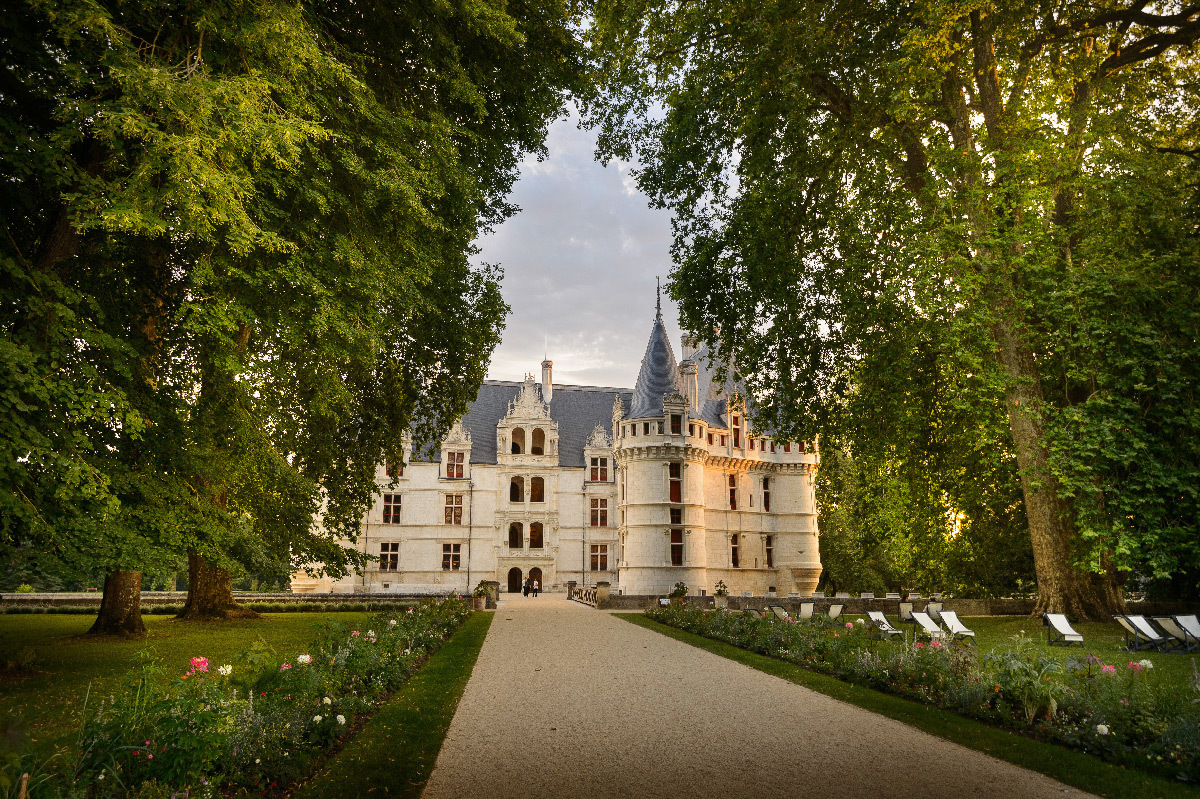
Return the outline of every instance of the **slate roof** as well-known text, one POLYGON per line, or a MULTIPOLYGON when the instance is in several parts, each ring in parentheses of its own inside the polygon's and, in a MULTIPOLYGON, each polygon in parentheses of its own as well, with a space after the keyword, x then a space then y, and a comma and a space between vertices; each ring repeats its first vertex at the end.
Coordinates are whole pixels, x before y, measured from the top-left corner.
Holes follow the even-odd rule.
POLYGON ((657 315, 650 336, 633 393, 633 399, 626 418, 660 417, 664 414, 663 397, 676 391, 682 393, 678 368, 671 345, 660 315, 657 315))
MULTIPOLYGON (((559 425, 558 465, 566 467, 585 467, 583 447, 598 422, 611 435, 612 411, 615 396, 620 396, 624 405, 628 407, 633 392, 625 388, 560 385, 555 384, 549 407, 551 419, 559 425)), ((507 415, 509 405, 516 397, 523 383, 514 381, 499 381, 489 380, 484 382, 477 397, 462 420, 463 428, 471 432, 471 463, 497 464, 496 429, 499 421, 507 415)), ((433 457, 440 461, 440 452, 433 457)))

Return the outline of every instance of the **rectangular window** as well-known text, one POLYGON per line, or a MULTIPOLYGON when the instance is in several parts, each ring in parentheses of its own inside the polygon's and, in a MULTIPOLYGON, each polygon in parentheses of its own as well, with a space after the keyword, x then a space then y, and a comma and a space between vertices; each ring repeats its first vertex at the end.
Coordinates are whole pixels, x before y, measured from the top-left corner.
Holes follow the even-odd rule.
POLYGON ((672 529, 670 533, 670 549, 671 565, 675 566, 679 566, 683 565, 683 531, 680 529, 672 529))
POLYGON ((650 435, 650 422, 643 422, 643 435, 650 435))
POLYGON ((404 468, 403 464, 393 462, 386 464, 385 469, 387 476, 392 479, 403 477, 404 473, 404 468))
POLYGON ((594 498, 590 500, 590 506, 591 515, 590 519, 592 527, 608 527, 607 506, 607 498, 594 498))
POLYGON ((770 511, 770 483, 769 478, 764 477, 762 482, 763 492, 763 509, 766 513, 770 511))
POLYGON ((383 524, 399 524, 402 499, 400 494, 383 494, 383 524))
POLYGON ((671 417, 671 433, 674 435, 680 435, 682 430, 682 416, 674 413, 671 417))
POLYGON ((729 475, 728 479, 729 493, 729 507, 732 511, 737 509, 737 496, 736 477, 733 475, 729 475))
POLYGON ((784 452, 789 454, 791 450, 791 446, 790 442, 784 444, 784 452))
POLYGON ((462 495, 454 494, 446 494, 445 511, 445 524, 462 525, 462 495))
POLYGON ((709 433, 707 437, 709 445, 713 445, 714 441, 714 437, 712 433, 709 433))
POLYGON ((398 560, 399 542, 387 542, 381 544, 380 569, 383 571, 398 571, 398 560))
POLYGON ((690 423, 689 426, 689 434, 688 432, 689 437, 695 437, 695 425, 690 423))
POLYGON ((677 462, 669 463, 669 501, 673 503, 678 503, 682 502, 682 464, 677 462))
POLYGON ((664 423, 660 420, 657 424, 657 433, 661 436, 664 432, 664 423))
POLYGON ((772 441, 770 445, 770 450, 773 454, 776 450, 776 446, 774 442, 772 441))
POLYGON ((591 545, 590 549, 591 571, 608 571, 608 545, 604 544, 598 545, 591 545))
POLYGON ((733 417, 733 430, 732 428, 733 444, 734 447, 740 447, 741 425, 740 417, 736 413, 733 417))
POLYGON ((740 566, 738 541, 738 535, 736 534, 730 536, 731 546, 731 564, 733 568, 737 568, 740 566))
POLYGON ((460 570, 460 556, 461 544, 442 544, 442 569, 447 571, 460 570))
POLYGON ((637 427, 636 423, 630 425, 630 437, 636 437, 637 433, 637 427))
POLYGON ((760 440, 760 451, 765 452, 766 448, 766 441, 767 440, 764 439, 760 440))
POLYGON ((669 508, 670 524, 673 526, 677 526, 682 525, 682 508, 669 508))
POLYGON ((774 567, 773 548, 773 535, 766 535, 765 540, 766 565, 769 569, 774 567))
POLYGON ((722 447, 726 446, 727 440, 727 436, 723 434, 720 437, 720 444, 722 447))
POLYGON ((463 466, 465 453, 459 452, 447 452, 446 471, 446 478, 463 478, 463 466))
POLYGON ((596 482, 607 482, 608 465, 607 458, 594 457, 590 459, 591 472, 590 477, 591 481, 596 482))

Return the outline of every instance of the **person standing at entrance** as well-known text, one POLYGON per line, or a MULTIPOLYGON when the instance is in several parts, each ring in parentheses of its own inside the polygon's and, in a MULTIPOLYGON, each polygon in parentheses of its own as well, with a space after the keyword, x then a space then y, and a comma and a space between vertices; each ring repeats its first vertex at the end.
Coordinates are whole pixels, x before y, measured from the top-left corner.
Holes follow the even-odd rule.
POLYGON ((540 589, 540 583, 536 578, 533 582, 533 596, 536 597, 538 596, 540 589))
POLYGON ((530 584, 528 578, 524 578, 522 581, 522 592, 523 596, 528 597, 530 593, 530 584))

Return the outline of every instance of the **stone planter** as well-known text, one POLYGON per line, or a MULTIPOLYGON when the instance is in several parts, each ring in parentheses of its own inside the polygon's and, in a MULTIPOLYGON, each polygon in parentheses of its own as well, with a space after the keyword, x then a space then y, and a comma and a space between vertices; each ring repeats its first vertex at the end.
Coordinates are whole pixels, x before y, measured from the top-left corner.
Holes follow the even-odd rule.
POLYGON ((720 609, 728 609, 728 595, 714 595, 713 598, 715 608, 720 609))
POLYGON ((472 610, 475 611, 482 611, 486 609, 487 600, 487 596, 472 596, 471 600, 472 610))

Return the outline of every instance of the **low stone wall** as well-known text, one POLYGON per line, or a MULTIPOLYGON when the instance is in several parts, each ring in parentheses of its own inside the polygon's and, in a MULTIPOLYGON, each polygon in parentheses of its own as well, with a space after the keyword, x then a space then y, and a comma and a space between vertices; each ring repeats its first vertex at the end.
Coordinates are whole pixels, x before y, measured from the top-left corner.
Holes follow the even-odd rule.
MULTIPOLYGON (((728 606, 731 610, 753 609, 761 610, 770 605, 779 605, 792 614, 798 613, 801 602, 812 601, 816 613, 825 613, 832 604, 843 604, 843 614, 864 614, 869 611, 881 611, 890 616, 897 616, 899 601, 894 599, 839 599, 829 598, 808 600, 784 597, 751 597, 727 596, 728 606)), ((1035 599, 965 599, 951 598, 943 601, 943 609, 956 612, 960 617, 1022 615, 1027 616, 1033 614, 1035 599)), ((1200 613, 1200 604, 1135 601, 1127 604, 1129 614, 1166 615, 1192 613, 1200 613)), ((640 610, 654 606, 667 595, 614 595, 609 598, 608 609, 621 610, 640 610)), ((688 596, 684 601, 690 605, 706 608, 715 608, 713 596, 688 596)), ((922 611, 930 599, 914 600, 914 610, 922 611)))

